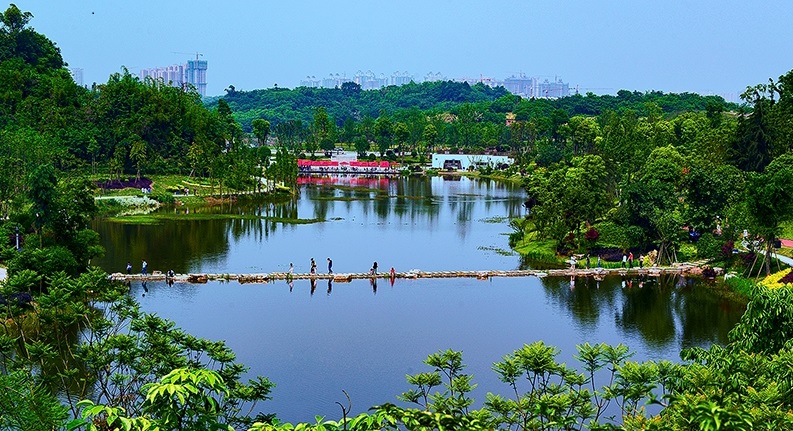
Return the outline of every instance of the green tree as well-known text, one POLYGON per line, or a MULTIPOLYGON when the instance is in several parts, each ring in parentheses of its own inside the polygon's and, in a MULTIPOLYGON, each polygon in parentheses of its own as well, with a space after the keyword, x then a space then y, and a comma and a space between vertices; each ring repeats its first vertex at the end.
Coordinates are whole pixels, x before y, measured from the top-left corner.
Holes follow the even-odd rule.
POLYGON ((266 145, 267 139, 270 133, 270 122, 266 120, 262 119, 256 119, 252 121, 253 133, 257 141, 259 146, 266 145))
POLYGON ((359 157, 363 155, 368 151, 370 147, 370 143, 365 136, 357 136, 354 140, 355 149, 358 153, 359 157))
POLYGON ((0 393, 0 430, 15 430, 48 431, 60 428, 67 417, 67 409, 42 385, 35 382, 32 375, 21 371, 16 371, 8 374, 0 373, 0 387, 5 388, 0 393))
POLYGON ((394 127, 393 133, 396 143, 400 150, 400 155, 404 155, 405 150, 407 145, 409 144, 410 132, 407 125, 402 122, 398 122, 394 127))
POLYGON ((427 124, 424 129, 422 136, 424 142, 426 143, 427 147, 430 151, 434 151, 436 144, 437 144, 438 132, 433 124, 427 124))
POLYGON ((389 117, 381 115, 376 121, 374 126, 374 130, 379 153, 382 158, 386 151, 391 147, 393 138, 393 131, 394 127, 392 122, 389 117))
POLYGON ((774 125, 772 121, 774 104, 772 87, 763 84, 753 87, 749 87, 740 97, 752 106, 752 113, 741 112, 738 122, 736 136, 730 149, 730 160, 739 168, 745 171, 762 172, 771 161, 775 155, 776 150, 775 146, 774 125))
POLYGON ((133 136, 131 139, 130 151, 129 155, 135 165, 136 171, 136 179, 140 180, 141 165, 144 164, 147 156, 146 143, 136 136, 133 136))
POLYGON ((785 154, 773 160, 766 168, 762 174, 756 173, 750 174, 747 179, 744 197, 744 210, 750 223, 751 232, 760 236, 765 242, 765 266, 766 274, 770 274, 771 270, 770 261, 767 257, 772 253, 774 240, 779 237, 780 230, 783 223, 793 220, 793 154, 785 154))
POLYGON ((57 179, 54 168, 51 164, 42 164, 34 169, 31 173, 28 179, 29 187, 29 197, 33 205, 31 209, 32 214, 35 221, 35 227, 36 231, 40 232, 43 226, 51 221, 55 214, 56 210, 55 200, 56 196, 57 179))
POLYGON ((676 261, 676 245, 679 240, 681 226, 683 226, 683 206, 685 161, 675 148, 670 146, 654 149, 644 166, 637 173, 637 181, 624 185, 626 204, 620 209, 628 213, 622 213, 620 217, 643 229, 646 236, 659 243, 659 261, 663 263, 676 261))

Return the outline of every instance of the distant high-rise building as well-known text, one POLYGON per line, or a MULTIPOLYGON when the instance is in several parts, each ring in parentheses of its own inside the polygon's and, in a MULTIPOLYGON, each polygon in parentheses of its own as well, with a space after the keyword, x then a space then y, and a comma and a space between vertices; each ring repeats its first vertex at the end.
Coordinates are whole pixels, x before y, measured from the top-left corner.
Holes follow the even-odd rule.
POLYGON ((546 98, 559 98, 569 96, 569 84, 562 82, 562 80, 557 78, 554 82, 549 82, 547 79, 542 82, 538 84, 538 92, 537 97, 546 98))
POLYGON ((300 81, 300 87, 319 88, 321 85, 321 80, 318 79, 314 76, 306 76, 306 78, 300 81))
POLYGON ((331 73, 328 77, 321 80, 321 87, 326 88, 341 88, 342 84, 346 82, 352 82, 354 79, 348 79, 345 75, 341 75, 337 73, 335 74, 331 73))
POLYGON ((521 73, 518 77, 514 75, 505 79, 502 84, 506 90, 513 94, 528 98, 537 97, 537 79, 533 77, 527 77, 521 73))
POLYGON ((156 80, 162 80, 166 85, 183 88, 188 84, 194 86, 196 90, 202 97, 206 96, 207 74, 208 62, 203 60, 188 60, 186 64, 177 64, 164 67, 145 69, 141 69, 139 76, 141 80, 149 77, 156 80))
POLYGON ((391 76, 391 85, 399 86, 403 85, 408 84, 413 81, 413 76, 406 72, 400 72, 396 71, 391 76))
POLYGON ((202 60, 197 60, 189 60, 185 68, 185 81, 189 84, 194 85, 201 96, 206 96, 207 74, 208 61, 202 60))
POLYGON ((70 73, 75 83, 79 86, 83 86, 83 69, 81 68, 70 68, 70 73))
POLYGON ((442 81, 446 80, 446 77, 439 72, 435 73, 431 72, 428 72, 424 77, 424 82, 442 81))

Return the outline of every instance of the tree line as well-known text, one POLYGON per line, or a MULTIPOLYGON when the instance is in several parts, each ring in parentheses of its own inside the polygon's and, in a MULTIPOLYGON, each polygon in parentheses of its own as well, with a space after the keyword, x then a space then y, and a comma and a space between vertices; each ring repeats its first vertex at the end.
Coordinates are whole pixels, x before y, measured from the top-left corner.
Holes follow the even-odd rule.
MULTIPOLYGON (((747 103, 736 112, 724 112, 712 104, 704 112, 687 112, 667 119, 656 105, 648 105, 644 117, 630 110, 619 113, 611 111, 597 117, 575 116, 563 123, 555 136, 535 141, 530 149, 524 184, 528 194, 527 206, 529 213, 512 240, 528 234, 557 241, 560 251, 587 253, 604 233, 608 233, 607 243, 623 250, 633 249, 643 253, 655 249, 661 264, 677 261, 676 250, 690 238, 703 237, 698 258, 720 258, 722 248, 733 250, 732 244, 744 241, 755 244, 761 241, 768 256, 785 223, 793 221, 793 156, 790 137, 793 129, 792 71, 767 84, 747 88, 742 97, 747 103)), ((770 274, 770 259, 765 259, 765 271, 770 274)))

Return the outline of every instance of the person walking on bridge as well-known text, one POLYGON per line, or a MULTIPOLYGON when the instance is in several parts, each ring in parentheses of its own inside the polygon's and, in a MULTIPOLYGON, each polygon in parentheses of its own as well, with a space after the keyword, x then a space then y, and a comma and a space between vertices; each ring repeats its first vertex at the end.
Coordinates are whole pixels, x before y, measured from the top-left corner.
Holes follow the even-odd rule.
POLYGON ((332 274, 333 273, 332 269, 332 265, 333 263, 330 257, 327 258, 328 266, 328 274, 332 274))

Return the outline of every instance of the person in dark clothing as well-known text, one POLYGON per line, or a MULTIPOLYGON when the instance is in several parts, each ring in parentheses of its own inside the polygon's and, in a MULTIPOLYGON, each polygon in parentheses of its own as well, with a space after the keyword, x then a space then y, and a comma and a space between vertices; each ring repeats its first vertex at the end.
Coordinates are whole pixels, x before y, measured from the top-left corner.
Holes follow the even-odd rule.
POLYGON ((127 274, 131 274, 132 269, 132 265, 131 262, 128 261, 126 265, 126 270, 127 274))
POLYGON ((142 267, 141 274, 146 275, 147 273, 147 267, 148 265, 145 259, 143 260, 142 261, 142 267))
POLYGON ((327 259, 328 265, 328 274, 332 274, 333 273, 332 268, 332 264, 333 264, 332 260, 328 257, 327 259))
POLYGON ((375 275, 377 274, 378 266, 377 262, 375 261, 371 269, 371 274, 375 275))

